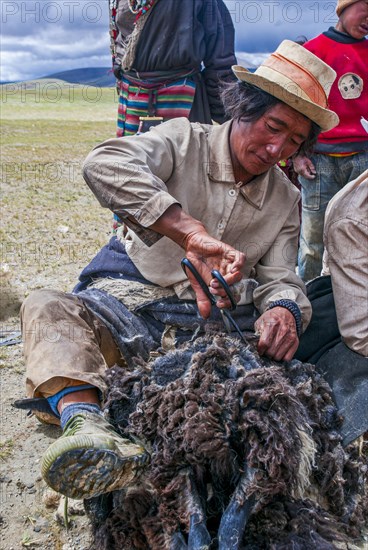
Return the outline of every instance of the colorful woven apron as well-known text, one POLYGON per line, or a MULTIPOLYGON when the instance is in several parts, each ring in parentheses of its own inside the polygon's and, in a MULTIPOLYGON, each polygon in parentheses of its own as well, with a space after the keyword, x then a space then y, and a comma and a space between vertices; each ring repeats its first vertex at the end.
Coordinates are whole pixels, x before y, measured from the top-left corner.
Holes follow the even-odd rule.
POLYGON ((165 120, 180 117, 188 118, 192 107, 195 93, 196 85, 191 78, 187 76, 171 82, 165 83, 152 83, 142 80, 138 82, 123 76, 121 81, 118 83, 120 88, 118 112, 117 135, 119 137, 132 135, 136 133, 138 129, 140 116, 161 116, 165 120))

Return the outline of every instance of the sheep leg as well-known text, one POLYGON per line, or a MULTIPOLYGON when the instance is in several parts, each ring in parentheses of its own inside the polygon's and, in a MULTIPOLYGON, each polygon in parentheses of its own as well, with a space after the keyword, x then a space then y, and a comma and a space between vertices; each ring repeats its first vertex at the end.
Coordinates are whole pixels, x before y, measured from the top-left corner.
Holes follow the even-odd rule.
POLYGON ((211 538, 206 527, 205 517, 204 519, 199 513, 195 513, 190 516, 190 526, 188 542, 188 550, 207 550, 209 547, 211 542, 211 538))
POLYGON ((188 546, 186 543, 183 535, 179 530, 172 535, 169 545, 170 550, 208 550, 211 540, 210 536, 205 526, 203 519, 199 514, 195 513, 190 516, 190 527, 188 541, 188 546))
POLYGON ((211 538, 206 527, 206 517, 197 487, 192 475, 188 472, 187 477, 187 485, 186 500, 188 509, 190 516, 190 523, 188 539, 188 550, 205 550, 209 548, 211 542, 211 538))
POLYGON ((219 540, 218 550, 235 550, 241 548, 244 531, 248 520, 254 507, 255 499, 252 495, 249 499, 245 498, 246 489, 252 481, 256 470, 245 467, 245 472, 241 477, 235 490, 231 498, 230 502, 222 516, 218 533, 218 542, 219 540))
POLYGON ((106 493, 99 496, 88 499, 84 499, 84 507, 87 515, 91 522, 95 526, 99 526, 103 524, 106 520, 112 511, 113 507, 113 502, 112 493, 106 493))
POLYGON ((172 550, 187 550, 188 548, 183 535, 180 531, 178 531, 173 534, 169 543, 169 549, 172 550))
POLYGON ((182 495, 180 499, 181 503, 181 513, 182 517, 189 518, 189 522, 188 545, 183 535, 180 531, 176 531, 171 537, 169 543, 170 550, 205 550, 209 548, 211 542, 211 538, 206 527, 206 517, 203 508, 203 503, 194 479, 193 473, 189 469, 185 469, 180 474, 183 478, 182 488, 183 487, 182 495))

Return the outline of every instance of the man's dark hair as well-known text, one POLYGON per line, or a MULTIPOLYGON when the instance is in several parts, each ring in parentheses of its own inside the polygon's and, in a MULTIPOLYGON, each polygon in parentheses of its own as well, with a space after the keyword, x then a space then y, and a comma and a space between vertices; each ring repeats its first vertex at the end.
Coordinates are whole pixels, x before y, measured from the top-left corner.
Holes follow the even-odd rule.
MULTIPOLYGON (((226 115, 230 119, 242 119, 246 121, 253 122, 261 118, 270 109, 280 103, 283 104, 284 102, 255 86, 246 82, 241 81, 237 81, 228 84, 224 84, 221 93, 223 103, 226 115)), ((312 122, 310 133, 299 149, 297 153, 305 155, 311 154, 321 129, 316 123, 312 122)))

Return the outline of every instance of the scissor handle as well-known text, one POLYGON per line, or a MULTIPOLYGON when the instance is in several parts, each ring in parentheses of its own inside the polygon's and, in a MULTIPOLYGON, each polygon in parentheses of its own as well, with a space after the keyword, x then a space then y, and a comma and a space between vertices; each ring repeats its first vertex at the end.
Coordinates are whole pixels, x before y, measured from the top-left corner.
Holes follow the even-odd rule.
MULTIPOLYGON (((220 309, 223 319, 228 332, 231 332, 230 324, 238 334, 247 347, 248 344, 237 323, 232 317, 230 310, 233 311, 236 307, 236 303, 229 285, 227 283, 218 270, 212 270, 211 273, 212 277, 216 279, 223 287, 231 303, 231 308, 227 309, 220 309), (225 323, 225 318, 228 322, 225 323)), ((216 305, 216 298, 210 291, 206 283, 193 264, 186 258, 181 259, 181 265, 185 274, 187 275, 186 270, 187 268, 191 272, 210 301, 212 305, 216 305)))
MULTIPOLYGON (((218 298, 211 293, 208 286, 191 261, 186 258, 182 258, 181 265, 186 275, 186 269, 189 269, 210 301, 212 305, 216 305, 217 300, 218 298)), ((225 291, 228 298, 230 300, 231 306, 229 309, 232 311, 236 309, 237 305, 230 287, 221 274, 218 270, 212 270, 211 273, 212 277, 216 279, 225 291)))
POLYGON ((236 310, 237 305, 230 287, 224 278, 218 270, 211 270, 211 275, 218 281, 225 291, 227 296, 231 303, 231 307, 227 309, 229 309, 232 311, 236 310))
POLYGON ((187 258, 183 258, 181 261, 181 265, 185 274, 187 275, 186 270, 187 268, 191 272, 199 284, 201 288, 208 298, 213 306, 216 305, 216 299, 214 295, 209 291, 209 288, 200 274, 192 263, 187 258))

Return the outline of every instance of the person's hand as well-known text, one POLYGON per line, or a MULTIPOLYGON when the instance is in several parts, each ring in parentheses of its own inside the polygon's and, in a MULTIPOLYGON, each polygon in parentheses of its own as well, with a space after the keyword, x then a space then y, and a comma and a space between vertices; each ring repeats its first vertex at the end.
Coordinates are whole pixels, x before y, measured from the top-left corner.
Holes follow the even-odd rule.
POLYGON ((312 161, 308 157, 304 156, 297 155, 297 156, 293 158, 293 164, 294 170, 297 174, 302 176, 307 179, 311 180, 316 177, 316 170, 314 165, 312 161))
POLYGON ((298 347, 299 343, 294 315, 287 309, 283 307, 276 307, 266 311, 259 317, 255 324, 255 330, 259 337, 257 347, 259 355, 265 355, 277 361, 290 361, 293 357, 298 347))
MULTIPOLYGON (((242 276, 241 270, 245 260, 245 255, 228 245, 212 237, 205 231, 197 231, 186 236, 185 245, 186 257, 190 260, 210 288, 210 292, 219 297, 216 305, 220 308, 229 308, 231 304, 226 295, 226 293, 217 280, 212 278, 211 272, 214 268, 219 271, 229 285, 231 285, 241 280, 242 276)), ((204 318, 208 318, 211 311, 211 305, 209 300, 192 274, 187 269, 187 275, 195 294, 200 315, 204 318)))
MULTIPOLYGON (((173 204, 149 227, 159 233, 168 237, 181 246, 185 251, 185 255, 197 270, 207 285, 211 286, 210 291, 221 298, 217 303, 218 307, 230 307, 230 301, 226 298, 226 293, 212 278, 211 271, 215 269, 219 271, 229 285, 239 282, 242 277, 241 270, 245 261, 245 255, 232 247, 210 236, 202 223, 183 211, 179 204, 173 204)), ((204 318, 208 318, 211 311, 211 303, 191 272, 187 270, 186 274, 196 295, 197 303, 200 315, 204 318)))

